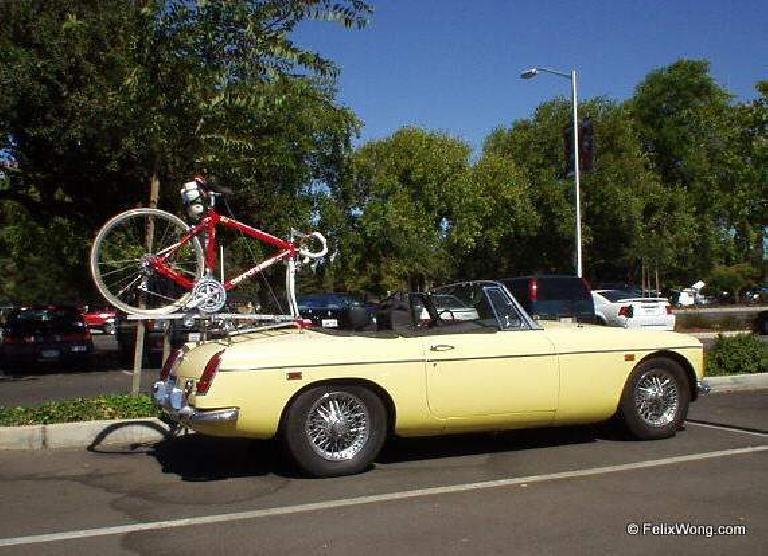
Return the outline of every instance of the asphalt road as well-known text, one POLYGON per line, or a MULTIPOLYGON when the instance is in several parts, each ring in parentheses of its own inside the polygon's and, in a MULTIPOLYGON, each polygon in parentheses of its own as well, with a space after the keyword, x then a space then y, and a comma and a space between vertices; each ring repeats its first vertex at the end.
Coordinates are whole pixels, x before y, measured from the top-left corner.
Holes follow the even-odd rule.
POLYGON ((673 439, 650 442, 628 441, 608 427, 584 427, 390 442, 372 470, 357 476, 322 480, 299 479, 278 459, 273 443, 209 439, 195 435, 167 440, 153 446, 114 447, 83 451, 0 452, 0 504, 5 510, 0 525, 0 554, 342 554, 398 554, 623 553, 759 554, 768 544, 768 391, 712 395, 693 405, 688 426, 673 439), (674 523, 694 524, 699 534, 667 534, 674 523), (717 535, 719 526, 744 526, 744 535, 717 535))
MULTIPOLYGON (((56 366, 6 370, 0 373, 0 406, 31 406, 52 400, 64 400, 110 393, 129 393, 132 387, 133 375, 132 369, 126 369, 125 365, 121 364, 117 356, 117 344, 113 335, 93 335, 96 354, 91 368, 87 370, 80 369, 62 370, 56 366)), ((141 391, 149 392, 153 383, 159 377, 159 368, 145 368, 141 374, 141 391)))

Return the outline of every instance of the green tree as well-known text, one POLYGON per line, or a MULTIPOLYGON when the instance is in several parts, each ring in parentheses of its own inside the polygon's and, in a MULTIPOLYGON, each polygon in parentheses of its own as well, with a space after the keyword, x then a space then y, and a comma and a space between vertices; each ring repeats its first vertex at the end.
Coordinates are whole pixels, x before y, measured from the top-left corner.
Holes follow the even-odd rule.
POLYGON ((730 160, 734 155, 732 138, 734 123, 734 112, 730 94, 713 79, 709 72, 710 64, 703 60, 680 60, 668 66, 652 71, 640 84, 628 104, 639 129, 645 148, 664 187, 669 191, 676 190, 687 199, 684 203, 693 205, 697 218, 697 256, 689 271, 700 276, 707 273, 714 264, 728 257, 726 237, 728 225, 722 201, 735 186, 735 175, 730 169, 730 160))
POLYGON ((446 135, 413 128, 403 128, 385 140, 369 142, 356 152, 353 161, 353 175, 333 190, 323 212, 323 227, 331 232, 338 242, 335 248, 338 254, 331 272, 349 289, 366 289, 379 294, 387 290, 421 289, 430 283, 453 272, 453 261, 449 255, 449 245, 465 232, 455 226, 455 196, 451 193, 458 180, 468 169, 470 149, 465 143, 446 135))
MULTIPOLYGON (((311 219, 313 182, 333 177, 350 150, 350 138, 359 125, 354 115, 334 102, 334 80, 338 70, 332 62, 294 44, 289 35, 300 21, 310 18, 334 20, 348 27, 362 26, 371 8, 357 0, 333 2, 309 0, 244 0, 225 2, 166 0, 83 2, 70 0, 0 3, 0 57, 0 149, 18 165, 0 187, 0 201, 25 208, 29 217, 45 225, 56 217, 71 221, 82 236, 88 236, 112 214, 147 200, 149 176, 157 175, 162 182, 161 207, 178 209, 178 185, 201 168, 222 176, 237 193, 236 204, 258 213, 257 222, 280 233, 286 233, 289 223, 306 223, 311 219)), ((90 282, 83 264, 68 270, 90 282)), ((56 253, 50 254, 50 264, 62 264, 56 253)))

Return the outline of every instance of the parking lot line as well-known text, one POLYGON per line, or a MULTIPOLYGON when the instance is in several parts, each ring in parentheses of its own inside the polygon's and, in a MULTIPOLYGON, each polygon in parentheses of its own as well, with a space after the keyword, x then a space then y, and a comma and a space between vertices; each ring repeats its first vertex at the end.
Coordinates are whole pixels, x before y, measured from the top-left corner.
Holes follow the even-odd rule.
POLYGON ((136 532, 221 523, 295 514, 320 510, 326 510, 368 504, 479 490, 566 479, 601 475, 618 472, 699 461, 715 458, 741 455, 768 451, 768 445, 757 446, 685 455, 618 465, 598 467, 547 474, 428 488, 303 504, 205 516, 87 529, 0 539, 0 547, 43 543, 68 540, 84 539, 102 536, 126 534, 136 532))
POLYGON ((722 425, 699 421, 693 420, 688 420, 685 424, 694 425, 700 427, 707 428, 735 433, 745 434, 759 437, 768 438, 768 433, 761 432, 756 430, 752 430, 740 427, 727 425, 722 425))

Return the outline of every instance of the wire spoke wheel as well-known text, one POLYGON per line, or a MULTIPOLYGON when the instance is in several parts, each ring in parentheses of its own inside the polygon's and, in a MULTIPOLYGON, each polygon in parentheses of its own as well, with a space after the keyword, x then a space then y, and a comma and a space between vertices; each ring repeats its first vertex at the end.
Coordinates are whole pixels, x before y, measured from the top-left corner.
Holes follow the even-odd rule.
POLYGON ((134 209, 123 213, 110 220, 98 233, 91 250, 91 270, 98 289, 113 306, 130 313, 145 314, 156 314, 175 310, 185 304, 191 293, 169 278, 157 273, 152 264, 153 257, 166 256, 166 264, 174 271, 193 282, 202 277, 204 266, 202 250, 198 239, 194 238, 180 245, 180 241, 189 228, 180 218, 159 209, 134 209))
POLYGON ((618 412, 627 430, 633 437, 644 440, 668 438, 674 435, 683 428, 692 394, 691 380, 682 366, 675 361, 665 357, 652 357, 643 361, 630 373, 621 398, 618 412))
POLYGON ((358 454, 367 443, 370 433, 370 415, 364 402, 351 392, 336 391, 327 393, 315 401, 309 411, 305 425, 305 432, 312 448, 316 454, 326 460, 332 461, 351 460, 358 454))
POLYGON ((667 370, 653 369, 642 375, 636 384, 634 396, 636 409, 641 419, 650 426, 657 427, 663 427, 673 422, 678 411, 679 395, 677 383, 667 370))

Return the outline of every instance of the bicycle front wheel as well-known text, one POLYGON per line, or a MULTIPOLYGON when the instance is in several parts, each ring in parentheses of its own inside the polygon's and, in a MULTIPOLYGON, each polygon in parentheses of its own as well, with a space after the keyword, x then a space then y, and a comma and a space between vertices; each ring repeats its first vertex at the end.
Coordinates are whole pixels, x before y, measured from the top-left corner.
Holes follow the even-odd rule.
POLYGON ((181 219, 162 210, 145 208, 129 210, 116 216, 106 223, 96 236, 91 251, 91 271, 99 291, 113 306, 129 313, 152 315, 172 312, 183 306, 189 299, 191 291, 169 278, 158 273, 151 264, 152 256, 167 256, 166 264, 173 270, 192 282, 201 278, 204 270, 203 252, 199 240, 194 236, 179 246, 182 237, 189 231, 189 226, 181 219))

